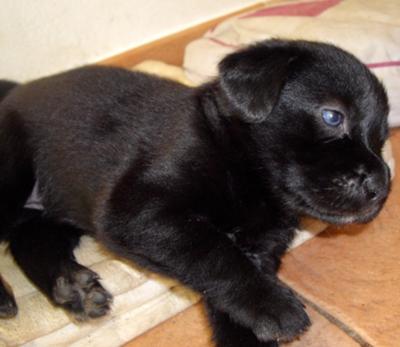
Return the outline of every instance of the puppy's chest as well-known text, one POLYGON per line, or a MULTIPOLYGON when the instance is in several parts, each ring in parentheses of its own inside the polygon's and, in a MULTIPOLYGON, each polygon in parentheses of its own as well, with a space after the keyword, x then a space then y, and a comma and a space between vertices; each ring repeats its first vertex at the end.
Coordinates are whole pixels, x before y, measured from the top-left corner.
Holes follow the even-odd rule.
POLYGON ((232 235, 245 232, 255 228, 260 229, 271 227, 269 224, 274 222, 278 215, 273 206, 269 206, 260 192, 256 192, 250 187, 245 184, 237 185, 229 177, 223 190, 220 191, 219 198, 209 199, 208 211, 213 217, 221 231, 232 235))
POLYGON ((220 186, 221 190, 219 195, 219 199, 209 199, 209 210, 220 229, 236 242, 246 242, 254 239, 263 238, 265 234, 273 234, 278 233, 282 230, 287 230, 295 228, 297 223, 297 218, 291 216, 273 196, 264 189, 254 180, 242 176, 236 177, 229 173, 226 177, 225 184, 220 186))

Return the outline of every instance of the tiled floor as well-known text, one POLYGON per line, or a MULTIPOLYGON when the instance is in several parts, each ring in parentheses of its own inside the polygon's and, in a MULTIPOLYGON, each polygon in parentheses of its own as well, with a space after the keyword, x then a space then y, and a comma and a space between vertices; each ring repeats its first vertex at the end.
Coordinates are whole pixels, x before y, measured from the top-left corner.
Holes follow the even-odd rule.
MULTIPOLYGON (((350 226, 339 228, 330 228, 319 236, 292 251, 285 256, 280 277, 309 302, 308 309, 313 322, 312 328, 300 339, 292 343, 287 347, 352 347, 361 346, 400 347, 400 188, 400 129, 392 132, 392 142, 398 168, 390 197, 380 216, 372 223, 362 226, 350 226)), ((202 306, 198 304, 185 311, 130 342, 127 347, 211 347, 210 333, 202 306)))
MULTIPOLYGON (((376 220, 368 225, 360 226, 349 226, 338 229, 330 228, 320 236, 305 244, 287 255, 280 276, 299 293, 333 317, 344 326, 358 336, 360 340, 373 346, 395 347, 400 346, 400 208, 399 200, 400 196, 400 170, 399 164, 391 194, 384 209, 376 220)), ((397 164, 400 163, 400 131, 396 131, 392 137, 397 164)))

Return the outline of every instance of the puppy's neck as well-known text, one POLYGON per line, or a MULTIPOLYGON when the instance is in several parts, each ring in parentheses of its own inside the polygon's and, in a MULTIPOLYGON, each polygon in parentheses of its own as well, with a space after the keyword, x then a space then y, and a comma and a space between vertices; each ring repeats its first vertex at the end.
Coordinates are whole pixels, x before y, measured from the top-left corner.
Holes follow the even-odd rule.
POLYGON ((281 200, 283 195, 279 188, 269 183, 268 177, 271 177, 271 172, 268 171, 268 167, 260 167, 260 159, 254 150, 257 146, 254 142, 252 125, 245 122, 235 115, 235 111, 229 104, 219 86, 218 79, 202 86, 197 89, 200 108, 206 124, 211 133, 213 143, 218 149, 222 161, 226 163, 226 169, 233 185, 232 190, 236 192, 245 200, 250 199, 252 203, 258 201, 274 206, 276 214, 276 209, 281 210, 279 214, 283 213, 289 217, 290 216, 290 224, 297 224, 297 215, 291 211, 281 200))
POLYGON ((214 143, 224 155, 225 159, 229 159, 242 161, 248 158, 246 148, 251 142, 249 126, 238 118, 235 114, 235 110, 231 106, 224 93, 221 91, 218 80, 215 80, 199 87, 197 96, 204 119, 212 135, 214 143))

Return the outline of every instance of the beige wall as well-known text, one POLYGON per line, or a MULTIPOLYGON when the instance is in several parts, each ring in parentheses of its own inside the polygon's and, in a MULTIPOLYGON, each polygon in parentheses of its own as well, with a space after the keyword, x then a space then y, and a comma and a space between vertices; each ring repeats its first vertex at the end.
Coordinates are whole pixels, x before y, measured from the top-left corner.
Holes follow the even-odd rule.
POLYGON ((205 21, 259 2, 254 0, 87 0, 1 0, 0 11, 0 78, 7 78, 21 81, 35 78, 84 64, 97 61, 205 21))

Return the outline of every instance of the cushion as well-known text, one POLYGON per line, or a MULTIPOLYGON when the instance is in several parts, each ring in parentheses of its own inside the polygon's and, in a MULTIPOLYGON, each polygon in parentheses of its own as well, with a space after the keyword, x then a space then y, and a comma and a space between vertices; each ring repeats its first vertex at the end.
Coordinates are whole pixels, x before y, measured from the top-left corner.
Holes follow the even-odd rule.
POLYGON ((287 1, 280 0, 269 2, 264 8, 228 19, 209 31, 201 38, 190 43, 185 50, 184 67, 188 78, 196 83, 205 82, 216 75, 217 65, 222 57, 244 45, 263 39, 273 38, 302 39, 329 42, 351 52, 370 67, 374 72, 384 83, 387 89, 391 108, 389 123, 392 127, 400 125, 400 20, 398 0, 348 0, 344 1, 336 0, 297 0, 287 1))

